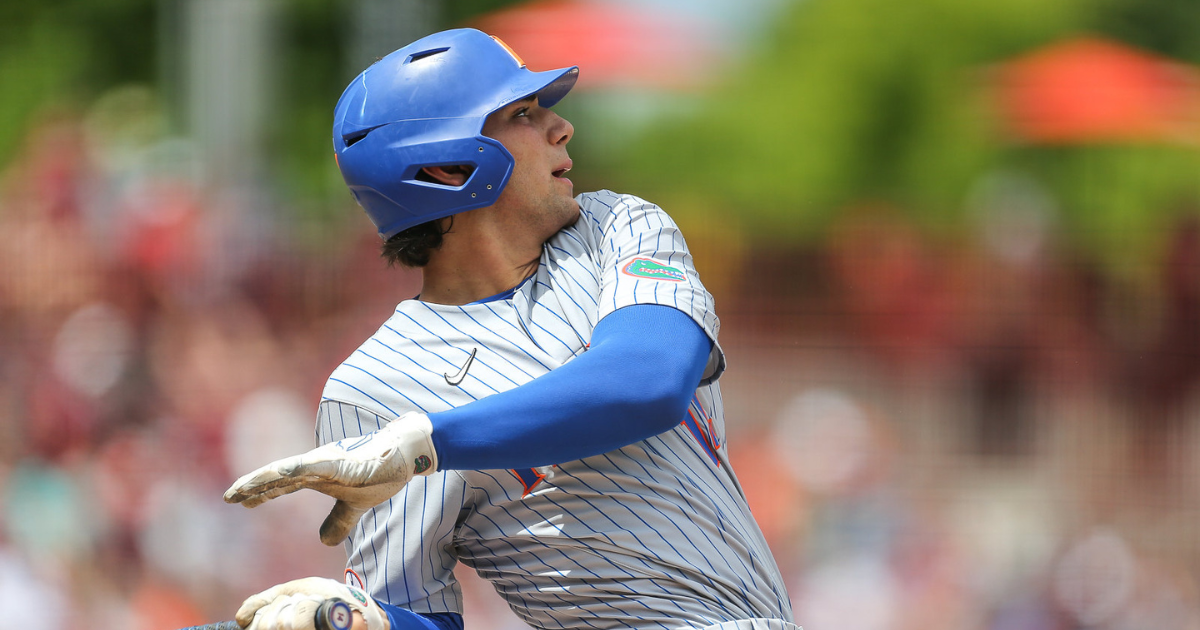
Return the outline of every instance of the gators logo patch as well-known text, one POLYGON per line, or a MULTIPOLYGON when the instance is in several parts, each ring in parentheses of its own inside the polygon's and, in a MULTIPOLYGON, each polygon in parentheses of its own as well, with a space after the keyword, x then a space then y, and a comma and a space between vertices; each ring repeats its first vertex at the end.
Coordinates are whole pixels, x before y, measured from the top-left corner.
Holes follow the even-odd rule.
POLYGON ((368 601, 367 597, 363 591, 351 586, 347 588, 351 594, 361 605, 366 606, 368 601))
POLYGON ((628 275, 641 278, 679 282, 685 280, 686 276, 684 272, 678 268, 662 264, 648 258, 636 258, 628 263, 622 268, 622 272, 628 275))
POLYGON ((414 462, 414 474, 419 474, 424 472, 430 468, 432 462, 431 462, 430 458, 424 455, 419 455, 414 462))

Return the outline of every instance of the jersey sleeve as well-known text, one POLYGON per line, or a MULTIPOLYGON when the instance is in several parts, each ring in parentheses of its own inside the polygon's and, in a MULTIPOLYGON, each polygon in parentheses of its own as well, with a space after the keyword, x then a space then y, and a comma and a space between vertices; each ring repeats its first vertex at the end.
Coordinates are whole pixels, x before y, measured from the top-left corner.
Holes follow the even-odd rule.
POLYGON ((622 307, 638 304, 653 304, 671 306, 687 314, 701 326, 713 343, 701 384, 707 384, 717 379, 724 370, 725 358, 718 342, 720 323, 715 311, 715 302, 701 282, 681 231, 671 217, 656 205, 631 195, 601 191, 577 197, 581 208, 581 224, 593 239, 600 276, 599 319, 622 307))
MULTIPOLYGON (((454 548, 455 529, 469 493, 464 479, 453 470, 415 477, 394 497, 370 510, 362 517, 346 542, 347 560, 346 581, 367 591, 374 598, 417 613, 463 613, 461 589, 452 572, 458 560, 454 548)), ((381 416, 361 407, 333 400, 324 400, 319 407, 316 430, 319 445, 375 431, 388 422, 392 416, 381 416)))

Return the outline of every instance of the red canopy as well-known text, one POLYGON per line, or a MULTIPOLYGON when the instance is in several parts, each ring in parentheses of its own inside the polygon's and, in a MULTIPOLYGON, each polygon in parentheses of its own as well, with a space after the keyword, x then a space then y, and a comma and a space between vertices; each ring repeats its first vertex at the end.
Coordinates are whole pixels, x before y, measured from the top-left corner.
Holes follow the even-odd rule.
POLYGON ((681 18, 632 8, 612 3, 590 2, 586 0, 544 0, 524 4, 485 15, 471 25, 504 40, 535 71, 574 65, 580 66, 578 86, 588 88, 600 86, 635 86, 673 89, 693 86, 702 80, 711 69, 715 52, 698 24, 681 18))
POLYGON ((1001 67, 998 78, 999 102, 1010 130, 1022 141, 1036 143, 1075 143, 1105 141, 1166 141, 1192 143, 1200 142, 1200 69, 1118 43, 1094 38, 1082 38, 1059 43, 1010 61, 1001 67))

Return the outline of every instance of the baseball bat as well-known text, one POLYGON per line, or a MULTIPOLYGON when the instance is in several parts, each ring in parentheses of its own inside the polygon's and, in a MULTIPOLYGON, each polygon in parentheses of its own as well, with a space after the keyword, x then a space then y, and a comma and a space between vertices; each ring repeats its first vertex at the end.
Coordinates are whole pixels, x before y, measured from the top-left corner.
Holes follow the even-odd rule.
MULTIPOLYGON (((317 609, 315 619, 315 626, 317 630, 350 630, 353 622, 352 611, 347 603, 338 599, 327 599, 317 609)), ((179 630, 242 630, 242 627, 236 621, 228 620, 205 625, 183 628, 179 630)))

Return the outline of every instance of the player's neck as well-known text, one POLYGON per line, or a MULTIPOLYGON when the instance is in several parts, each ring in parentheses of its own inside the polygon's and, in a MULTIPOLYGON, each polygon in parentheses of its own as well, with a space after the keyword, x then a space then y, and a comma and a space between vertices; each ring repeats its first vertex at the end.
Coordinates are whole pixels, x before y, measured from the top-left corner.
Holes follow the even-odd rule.
POLYGON ((536 270, 541 253, 541 246, 525 252, 506 243, 493 240, 485 240, 472 243, 466 239, 446 238, 441 248, 437 250, 423 269, 422 301, 450 305, 461 305, 481 300, 507 291, 518 285, 536 270))

